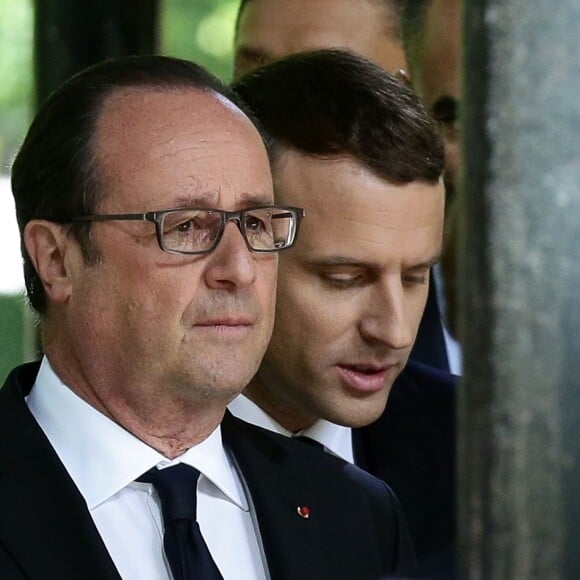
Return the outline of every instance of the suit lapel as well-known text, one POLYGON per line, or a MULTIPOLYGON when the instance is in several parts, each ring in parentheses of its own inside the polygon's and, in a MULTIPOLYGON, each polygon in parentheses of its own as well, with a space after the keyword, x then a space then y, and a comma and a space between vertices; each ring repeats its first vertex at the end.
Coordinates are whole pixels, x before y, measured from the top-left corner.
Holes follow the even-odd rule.
POLYGON ((33 579, 57 578, 71 580, 81 578, 108 579, 121 579, 92 520, 84 500, 25 404, 23 397, 31 389, 39 365, 26 365, 10 376, 0 393, 0 543, 23 570, 25 577, 33 579))
POLYGON ((248 486, 255 509, 268 566, 272 578, 276 580, 303 580, 307 578, 331 578, 335 580, 379 577, 381 568, 380 555, 385 551, 373 535, 374 523, 367 496, 363 494, 359 486, 353 486, 350 477, 346 475, 344 462, 311 446, 296 442, 252 426, 226 415, 222 424, 223 441, 233 452, 248 486), (309 518, 301 516, 298 508, 309 508, 309 518), (367 558, 352 558, 352 554, 366 554, 367 558))
POLYGON ((268 448, 268 441, 254 441, 227 414, 221 427, 226 446, 232 451, 248 486, 256 513, 263 545, 271 577, 277 580, 301 580, 305 578, 323 578, 325 572, 319 548, 320 532, 318 516, 322 508, 313 501, 313 496, 305 486, 296 483, 293 470, 288 468, 288 457, 275 447, 268 448), (264 454, 272 460, 267 462, 263 461, 264 454), (313 516, 303 517, 308 509, 313 516), (299 507, 303 507, 302 516, 298 513, 299 507))

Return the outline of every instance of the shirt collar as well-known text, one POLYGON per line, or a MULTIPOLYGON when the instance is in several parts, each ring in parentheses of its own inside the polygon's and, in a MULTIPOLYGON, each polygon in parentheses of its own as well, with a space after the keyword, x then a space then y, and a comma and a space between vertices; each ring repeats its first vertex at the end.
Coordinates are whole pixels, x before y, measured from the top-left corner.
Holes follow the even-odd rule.
POLYGON ((136 478, 155 466, 164 467, 182 462, 197 468, 226 498, 245 511, 249 509, 241 483, 235 474, 235 467, 224 449, 219 425, 209 437, 177 458, 170 460, 91 406, 61 382, 45 356, 27 402, 30 410, 48 438, 71 477, 85 499, 89 509, 93 509, 133 482, 136 478))
POLYGON ((351 428, 320 419, 310 427, 301 431, 298 435, 312 439, 322 444, 330 452, 351 463, 354 463, 354 458, 352 440, 352 432, 351 428))
POLYGON ((253 424, 288 437, 301 436, 310 438, 320 443, 329 451, 347 461, 354 463, 351 428, 335 424, 325 420, 319 420, 310 427, 301 431, 294 433, 283 427, 256 404, 242 393, 228 405, 229 410, 236 416, 253 424))
POLYGON ((243 394, 240 394, 227 406, 231 413, 245 421, 263 428, 288 437, 292 437, 293 433, 285 428, 281 425, 265 412, 255 403, 243 394))

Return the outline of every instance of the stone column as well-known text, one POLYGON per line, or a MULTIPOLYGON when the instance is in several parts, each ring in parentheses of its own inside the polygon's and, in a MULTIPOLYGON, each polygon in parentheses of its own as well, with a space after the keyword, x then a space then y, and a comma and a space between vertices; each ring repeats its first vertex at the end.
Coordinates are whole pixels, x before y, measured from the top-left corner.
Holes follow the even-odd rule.
POLYGON ((463 186, 465 242, 461 264, 462 278, 461 338, 465 348, 465 375, 459 397, 459 506, 460 578, 518 580, 580 578, 580 53, 580 2, 569 0, 467 0, 465 10, 465 104, 463 115, 465 161, 463 186))

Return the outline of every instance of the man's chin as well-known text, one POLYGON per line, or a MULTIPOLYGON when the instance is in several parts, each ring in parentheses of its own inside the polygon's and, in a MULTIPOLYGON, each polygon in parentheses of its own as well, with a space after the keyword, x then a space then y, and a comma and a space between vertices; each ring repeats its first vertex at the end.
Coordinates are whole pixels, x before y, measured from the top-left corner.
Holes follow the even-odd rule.
POLYGON ((376 421, 383 413, 386 407, 386 400, 382 403, 376 402, 372 405, 360 405, 360 401, 354 402, 349 402, 350 406, 347 411, 340 413, 334 413, 331 422, 351 428, 358 428, 366 426, 376 421))

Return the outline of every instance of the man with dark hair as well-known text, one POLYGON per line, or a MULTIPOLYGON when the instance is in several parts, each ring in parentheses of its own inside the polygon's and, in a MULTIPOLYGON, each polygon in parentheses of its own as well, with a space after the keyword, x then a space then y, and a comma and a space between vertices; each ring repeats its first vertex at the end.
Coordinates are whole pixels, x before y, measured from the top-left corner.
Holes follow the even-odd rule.
POLYGON ((256 67, 276 59, 293 53, 324 48, 335 48, 351 50, 364 56, 386 70, 392 72, 406 67, 400 32, 399 16, 400 0, 312 0, 241 0, 236 23, 234 54, 234 77, 238 78, 256 67))
MULTIPOLYGON (((327 48, 345 49, 359 54, 392 73, 406 68, 401 32, 401 15, 407 7, 407 0, 363 0, 355 2, 351 0, 242 0, 237 17, 234 52, 234 78, 238 78, 260 65, 278 58, 303 51, 327 48)), ((442 318, 439 303, 443 300, 442 283, 435 284, 432 273, 429 294, 415 343, 411 355, 411 359, 457 374, 461 374, 461 364, 458 344, 453 340, 442 318)))
MULTIPOLYGON (((430 113, 440 124, 446 152, 446 219, 444 252, 442 261, 443 276, 439 283, 441 287, 444 281, 445 299, 439 302, 446 305, 446 317, 451 331, 455 331, 456 319, 456 256, 458 241, 456 185, 461 157, 458 122, 461 97, 460 68, 462 29, 462 0, 406 0, 402 14, 402 30, 412 84, 430 113)), ((456 355, 460 369, 461 354, 459 345, 455 343, 456 355)))
POLYGON ((302 204, 309 213, 294 251, 281 257, 274 333, 260 368, 243 395, 232 402, 230 409, 243 419, 282 434, 315 440, 329 451, 358 464, 389 483, 402 502, 424 573, 453 575, 450 555, 454 524, 454 386, 449 375, 418 363, 407 363, 428 294, 430 269, 440 258, 444 215, 443 146, 435 124, 412 91, 380 68, 359 56, 338 51, 320 51, 287 57, 258 69, 233 85, 270 136, 270 155, 275 195, 280 202, 302 204))
POLYGON ((51 96, 37 114, 13 166, 12 180, 31 304, 40 314, 44 360, 15 368, 0 391, 0 576, 3 580, 86 579, 184 580, 190 578, 373 579, 400 572, 413 557, 395 497, 385 484, 336 458, 224 415, 227 405, 244 387, 255 372, 270 337, 273 323, 278 251, 293 246, 303 212, 300 208, 275 205, 267 154, 260 135, 228 89, 197 65, 165 57, 136 57, 102 63, 77 75, 51 96))

